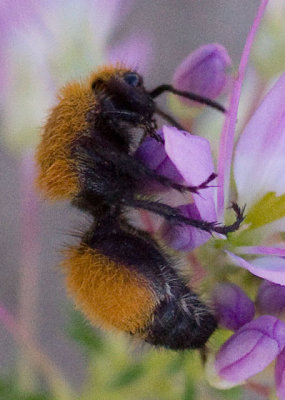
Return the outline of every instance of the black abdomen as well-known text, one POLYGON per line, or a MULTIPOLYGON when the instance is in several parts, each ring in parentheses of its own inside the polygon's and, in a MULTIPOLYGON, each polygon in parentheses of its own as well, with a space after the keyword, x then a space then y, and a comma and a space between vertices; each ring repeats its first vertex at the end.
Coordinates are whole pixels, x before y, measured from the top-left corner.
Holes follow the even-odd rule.
POLYGON ((181 282, 181 291, 175 293, 175 295, 162 301, 157 307, 154 313, 153 323, 149 328, 147 337, 144 339, 149 343, 155 345, 164 347, 175 350, 193 349, 202 347, 216 328, 217 324, 215 319, 206 306, 196 297, 198 296, 185 286, 183 287, 181 282))
POLYGON ((183 281, 176 271, 176 261, 167 255, 155 240, 145 232, 141 232, 130 227, 126 224, 120 226, 117 221, 106 221, 102 224, 95 224, 87 236, 89 238, 88 245, 116 262, 118 266, 123 265, 144 276, 148 283, 149 288, 155 295, 157 304, 150 319, 150 323, 141 331, 133 334, 139 337, 143 337, 145 341, 153 345, 160 346, 175 350, 193 349, 202 347, 216 328, 217 324, 214 317, 208 308, 183 281))

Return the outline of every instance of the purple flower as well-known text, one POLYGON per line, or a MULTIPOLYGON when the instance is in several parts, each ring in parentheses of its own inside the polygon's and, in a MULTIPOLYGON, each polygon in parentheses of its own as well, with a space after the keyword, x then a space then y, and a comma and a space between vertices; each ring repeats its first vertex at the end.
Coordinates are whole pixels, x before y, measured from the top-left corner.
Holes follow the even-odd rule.
POLYGON ((225 283, 223 284, 218 284, 214 289, 212 297, 213 301, 213 305, 216 311, 220 325, 224 326, 228 329, 235 331, 253 319, 255 312, 254 304, 242 290, 237 285, 230 283, 225 283))
POLYGON ((242 327, 227 341, 223 345, 219 351, 216 358, 215 366, 219 375, 226 380, 238 383, 243 381, 263 370, 268 365, 281 353, 285 345, 285 324, 274 317, 270 316, 262 316, 257 319, 248 323, 242 327))
MULTIPOLYGON (((228 85, 230 77, 228 71, 231 65, 231 60, 225 48, 218 44, 207 44, 190 53, 186 59, 178 66, 174 74, 173 80, 173 84, 177 89, 191 92, 210 98, 214 98, 220 95, 228 85)), ((192 105, 199 106, 197 103, 190 102, 192 105)), ((189 100, 181 99, 183 101, 189 103, 189 100)))
MULTIPOLYGON (((190 227, 186 225, 172 225, 165 222, 161 228, 161 235, 164 241, 168 244, 173 248, 177 250, 186 251, 192 250, 201 245, 209 240, 210 234, 201 230, 190 227)), ((189 203, 191 204, 183 205, 176 208, 186 217, 194 219, 201 220, 201 215, 195 203, 189 203)))
MULTIPOLYGON (((258 237, 253 230, 263 227, 263 241, 272 234, 284 231, 285 227, 285 183, 284 179, 285 159, 285 118, 282 105, 285 101, 285 72, 270 90, 252 116, 240 137, 236 147, 234 163, 234 173, 237 189, 238 203, 247 205, 247 216, 244 234, 251 235, 253 241, 258 237)), ((201 191, 200 195, 193 195, 193 199, 196 209, 184 203, 182 211, 189 216, 194 214, 205 221, 213 221, 223 218, 225 203, 227 206, 229 195, 229 175, 232 157, 234 131, 242 81, 247 63, 250 47, 267 2, 264 0, 261 5, 259 11, 247 40, 242 57, 238 76, 235 81, 230 108, 226 118, 225 125, 223 130, 218 163, 218 177, 217 200, 215 190, 211 188, 201 191), (217 211, 215 207, 217 202, 217 211)), ((174 128, 164 128, 165 136, 165 150, 169 158, 175 166, 186 183, 192 185, 200 185, 214 170, 209 144, 205 139, 197 138, 185 133, 180 133, 174 128)), ((234 253, 225 249, 232 263, 248 270, 253 274, 278 284, 285 284, 285 248, 280 247, 252 246, 234 246, 234 253), (246 255, 254 254, 262 256, 248 261, 239 254, 246 255)), ((163 232, 169 245, 177 249, 190 250, 206 241, 211 237, 200 233, 196 229, 185 227, 175 228, 172 234, 169 229, 164 228, 163 232)))
MULTIPOLYGON (((135 155, 140 160, 147 165, 159 175, 163 175, 169 178, 178 183, 183 183, 184 180, 175 165, 168 156, 164 147, 154 139, 150 137, 147 137, 140 146, 137 151, 135 155)), ((148 182, 147 188, 153 191, 165 191, 166 189, 161 185, 148 182)), ((169 128, 164 127, 158 131, 157 130, 157 134, 164 138, 164 130, 169 128)))
POLYGON ((283 400, 285 397, 285 349, 283 349, 283 350, 278 356, 276 361, 275 372, 275 380, 277 392, 277 395, 280 400, 283 400))
POLYGON ((137 70, 141 73, 146 73, 150 67, 152 58, 154 54, 153 41, 151 37, 144 34, 136 35, 129 37, 125 41, 118 43, 110 49, 109 49, 107 57, 109 62, 112 63, 121 62, 126 65, 133 69, 137 70))
POLYGON ((285 312, 285 286, 278 285, 268 281, 264 281, 259 287, 256 302, 258 308, 261 313, 279 316, 281 314, 285 312))

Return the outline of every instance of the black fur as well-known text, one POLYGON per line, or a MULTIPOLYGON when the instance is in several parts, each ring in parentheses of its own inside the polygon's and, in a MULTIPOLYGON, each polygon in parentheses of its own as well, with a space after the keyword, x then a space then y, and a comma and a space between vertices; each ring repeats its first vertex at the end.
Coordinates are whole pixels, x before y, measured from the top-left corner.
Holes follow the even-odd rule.
POLYGON ((147 342, 173 349, 181 349, 202 347, 216 327, 216 322, 210 311, 184 283, 175 270, 175 261, 169 257, 149 234, 138 230, 129 225, 124 216, 126 207, 148 210, 161 216, 173 224, 187 224, 209 232, 227 233, 237 229, 243 219, 243 214, 236 205, 234 209, 237 215, 236 223, 229 226, 218 226, 216 223, 190 219, 183 216, 174 208, 156 201, 140 198, 145 191, 146 182, 155 181, 166 187, 181 191, 188 191, 196 193, 201 189, 208 187, 209 182, 215 178, 214 173, 197 187, 188 187, 172 182, 169 178, 157 174, 133 156, 134 150, 147 134, 161 140, 156 134, 156 123, 153 117, 156 107, 152 95, 145 90, 141 77, 132 71, 123 76, 119 74, 114 76, 106 82, 94 81, 93 86, 96 107, 86 115, 89 125, 88 129, 73 146, 71 155, 76 166, 81 186, 80 192, 73 201, 74 205, 91 214, 94 218, 94 222, 88 232, 84 235, 83 242, 122 265, 126 265, 144 275, 159 299, 152 323, 145 332, 140 332, 147 342), (142 134, 141 141, 135 137, 142 134))
POLYGON ((155 309, 152 322, 143 332, 138 332, 138 336, 143 336, 145 341, 153 345, 160 346, 175 350, 193 349, 202 347, 216 328, 216 320, 207 307, 200 301, 195 293, 190 288, 186 286, 173 267, 176 263, 174 259, 170 258, 152 237, 145 232, 137 230, 131 227, 123 220, 119 221, 106 214, 96 222, 85 236, 84 243, 120 264, 127 266, 146 277, 150 287, 159 299, 159 303, 155 309))

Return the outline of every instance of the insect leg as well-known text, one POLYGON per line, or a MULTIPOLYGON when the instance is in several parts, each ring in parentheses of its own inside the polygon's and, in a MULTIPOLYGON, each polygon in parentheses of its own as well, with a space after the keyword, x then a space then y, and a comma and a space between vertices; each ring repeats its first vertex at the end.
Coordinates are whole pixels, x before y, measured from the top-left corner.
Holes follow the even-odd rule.
POLYGON ((179 96, 204 104, 213 108, 223 113, 226 111, 224 107, 218 103, 210 99, 191 92, 181 91, 175 88, 168 84, 162 84, 149 93, 153 98, 157 97, 163 93, 167 91, 179 96))
POLYGON ((166 187, 174 189, 181 192, 189 192, 197 194, 199 190, 209 188, 208 184, 216 178, 216 174, 212 173, 206 180, 199 185, 195 186, 188 186, 181 184, 175 182, 166 176, 158 174, 139 160, 129 155, 115 152, 111 152, 106 149, 95 150, 91 149, 86 149, 82 147, 78 152, 82 161, 84 162, 83 157, 88 158, 88 164, 89 168, 96 163, 109 163, 109 165, 113 165, 114 169, 118 171, 121 177, 125 176, 135 179, 136 181, 147 178, 157 182, 166 187))
POLYGON ((245 217, 244 214, 244 208, 240 209, 236 203, 233 203, 232 207, 236 215, 236 219, 234 223, 230 225, 220 225, 216 222, 210 222, 201 220, 197 220, 185 217, 176 209, 166 204, 154 201, 144 200, 132 198, 122 199, 122 203, 127 206, 135 208, 141 208, 162 216, 166 220, 171 223, 176 224, 184 224, 195 227, 201 230, 206 231, 210 233, 214 232, 222 234, 227 234, 236 231, 240 226, 245 217))

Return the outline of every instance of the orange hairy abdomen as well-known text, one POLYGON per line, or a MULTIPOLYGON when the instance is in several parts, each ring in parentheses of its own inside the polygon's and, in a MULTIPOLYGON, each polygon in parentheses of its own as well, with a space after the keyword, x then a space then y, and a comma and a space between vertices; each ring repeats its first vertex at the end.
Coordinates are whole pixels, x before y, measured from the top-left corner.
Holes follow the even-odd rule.
POLYGON ((53 108, 47 122, 44 127, 42 137, 36 153, 36 160, 39 168, 39 172, 36 184, 44 194, 51 200, 69 199, 75 195, 78 191, 78 178, 70 154, 72 145, 78 137, 84 133, 88 127, 86 116, 87 112, 93 108, 95 104, 95 98, 88 86, 78 82, 70 84, 63 88, 59 96, 59 104, 53 108))
POLYGON ((136 272, 125 266, 116 262, 101 254, 97 251, 84 245, 70 248, 67 255, 67 259, 63 262, 67 275, 67 288, 74 298, 77 305, 85 314, 92 321, 107 328, 115 328, 123 331, 132 333, 141 332, 151 321, 154 309, 157 303, 157 299, 154 293, 149 287, 145 278, 136 272))

